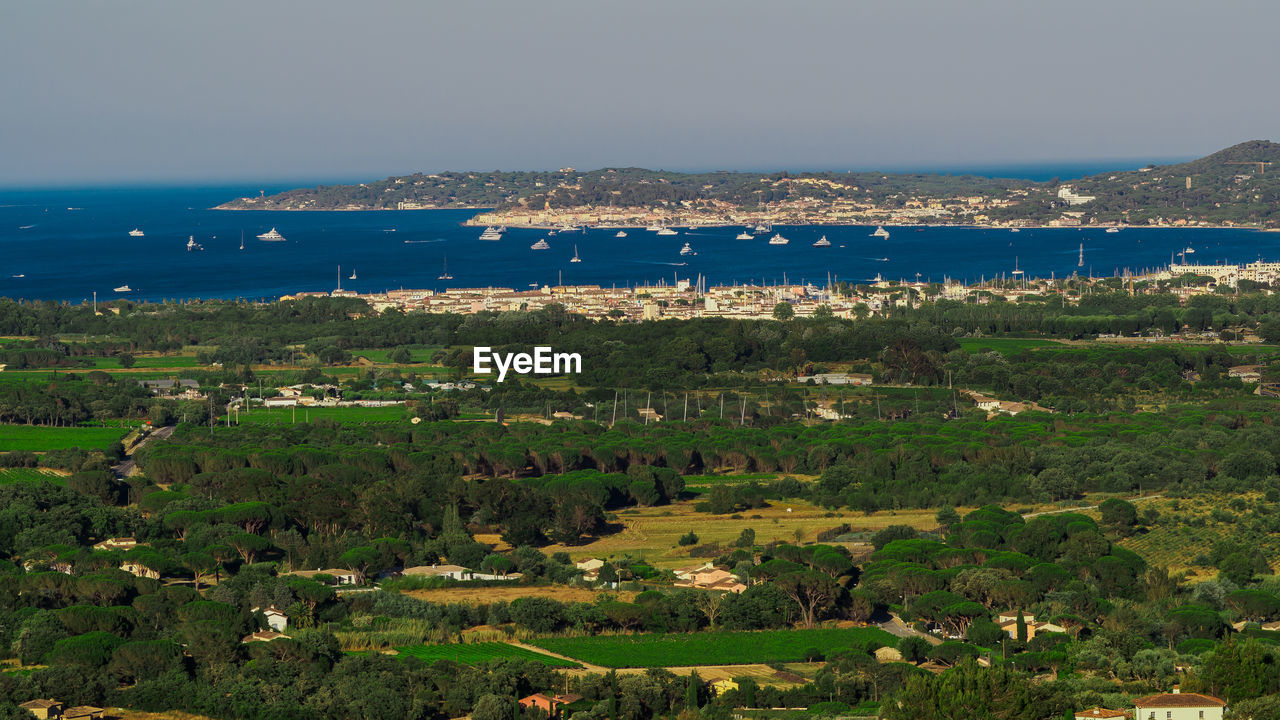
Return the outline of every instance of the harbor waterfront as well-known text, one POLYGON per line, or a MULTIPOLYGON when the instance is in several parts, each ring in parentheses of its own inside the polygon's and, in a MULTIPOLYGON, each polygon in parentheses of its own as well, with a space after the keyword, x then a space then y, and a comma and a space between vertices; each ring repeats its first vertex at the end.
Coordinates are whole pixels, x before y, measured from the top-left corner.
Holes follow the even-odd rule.
POLYGON ((875 226, 776 226, 742 241, 743 227, 669 228, 674 235, 630 227, 621 238, 617 229, 509 229, 496 241, 480 240, 481 228, 464 226, 476 210, 371 211, 358 213, 253 211, 223 212, 210 209, 220 201, 257 190, 244 187, 170 188, 0 191, 0 296, 28 300, 88 301, 125 298, 137 301, 202 298, 274 299, 299 293, 341 291, 369 295, 410 288, 434 295, 458 296, 457 288, 478 288, 490 295, 556 287, 596 287, 609 290, 686 283, 704 286, 827 286, 828 280, 861 285, 875 280, 975 284, 1001 277, 1065 278, 1073 273, 1096 277, 1152 271, 1174 264, 1237 265, 1280 257, 1280 234, 1246 229, 1160 228, 1023 228, 1018 232, 998 228, 888 225, 889 238, 874 235, 875 226), (768 243, 778 233, 790 240, 786 245, 768 243), (274 230, 283 240, 258 239, 274 230), (531 250, 541 240, 548 249, 531 250))

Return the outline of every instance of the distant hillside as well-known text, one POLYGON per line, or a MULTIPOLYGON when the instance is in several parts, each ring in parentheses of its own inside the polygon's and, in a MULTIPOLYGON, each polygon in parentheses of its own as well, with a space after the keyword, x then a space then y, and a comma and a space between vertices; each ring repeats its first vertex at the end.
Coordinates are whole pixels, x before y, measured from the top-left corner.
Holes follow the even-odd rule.
POLYGON ((709 216, 736 217, 735 212, 776 213, 781 218, 819 222, 860 222, 879 217, 889 222, 925 221, 1006 224, 1167 224, 1280 226, 1280 144, 1252 140, 1190 162, 1093 176, 1065 183, 931 174, 837 173, 758 173, 736 172, 680 173, 632 168, 609 168, 591 171, 517 172, 448 172, 395 177, 368 183, 296 189, 263 198, 244 198, 223 204, 221 209, 292 210, 353 210, 443 208, 496 209, 504 219, 520 213, 595 212, 601 215, 624 210, 697 213, 704 219, 709 216))

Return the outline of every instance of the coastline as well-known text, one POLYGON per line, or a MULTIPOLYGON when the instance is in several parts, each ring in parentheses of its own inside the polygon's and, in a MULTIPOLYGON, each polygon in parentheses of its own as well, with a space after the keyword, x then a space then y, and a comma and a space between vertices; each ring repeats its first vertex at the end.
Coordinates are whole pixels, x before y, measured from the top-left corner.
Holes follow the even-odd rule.
POLYGON ((1123 230, 1159 229, 1250 230, 1265 232, 1280 232, 1280 227, 1243 224, 1238 225, 1177 223, 1145 224, 1101 223, 1092 224, 998 223, 929 221, 925 222, 899 218, 864 218, 837 220, 821 217, 783 216, 745 212, 740 218, 693 216, 674 214, 652 214, 646 219, 634 216, 621 220, 601 220, 599 213, 588 213, 574 210, 541 212, 538 220, 522 220, 515 216, 529 217, 526 212, 509 214, 484 206, 464 206, 397 208, 352 207, 330 208, 275 207, 271 208, 229 207, 224 204, 208 208, 217 211, 240 212, 341 213, 388 212, 476 211, 477 215, 460 223, 464 227, 506 226, 512 228, 539 230, 559 230, 567 226, 579 227, 583 226, 603 230, 643 230, 654 223, 676 228, 728 228, 752 226, 762 223, 785 226, 846 227, 942 227, 999 230, 1029 229, 1078 230, 1115 228, 1123 230))

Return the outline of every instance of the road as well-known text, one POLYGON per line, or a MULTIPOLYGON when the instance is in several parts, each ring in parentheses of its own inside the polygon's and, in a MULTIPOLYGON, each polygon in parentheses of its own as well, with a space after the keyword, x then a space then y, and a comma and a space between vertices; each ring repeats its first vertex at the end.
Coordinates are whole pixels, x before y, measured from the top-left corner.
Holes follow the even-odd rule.
POLYGON ((124 460, 111 468, 118 478, 126 478, 136 473, 136 466, 133 457, 138 449, 155 439, 165 439, 171 436, 176 429, 176 425, 169 425, 154 430, 131 449, 124 460))
POLYGON ((899 638, 906 637, 918 637, 922 638, 932 645, 938 645, 942 643, 942 639, 930 634, 920 632, 907 625, 896 615, 891 615, 890 620, 877 624, 880 628, 899 638))

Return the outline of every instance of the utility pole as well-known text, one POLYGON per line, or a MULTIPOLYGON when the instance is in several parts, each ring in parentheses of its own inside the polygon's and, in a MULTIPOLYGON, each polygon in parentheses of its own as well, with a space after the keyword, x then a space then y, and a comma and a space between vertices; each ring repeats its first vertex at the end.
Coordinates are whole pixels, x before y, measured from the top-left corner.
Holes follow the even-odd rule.
POLYGON ((613 404, 613 408, 612 417, 610 425, 612 427, 616 422, 617 409, 618 399, 618 394, 615 389, 615 396, 613 404))
POLYGON ((687 410, 688 402, 687 404, 688 396, 688 392, 686 392, 684 398, 684 402, 682 422, 687 422, 687 410))

